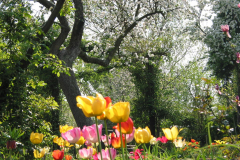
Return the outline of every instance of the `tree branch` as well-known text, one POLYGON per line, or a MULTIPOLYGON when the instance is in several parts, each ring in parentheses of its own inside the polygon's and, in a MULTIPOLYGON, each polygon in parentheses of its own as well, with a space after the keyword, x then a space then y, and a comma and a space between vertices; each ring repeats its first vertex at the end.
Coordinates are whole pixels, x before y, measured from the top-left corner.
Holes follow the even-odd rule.
MULTIPOLYGON (((57 14, 57 16, 60 22, 59 26, 61 27, 61 32, 57 39, 52 43, 49 53, 56 54, 58 54, 59 49, 64 42, 67 37, 70 30, 70 28, 67 20, 65 16, 60 16, 59 11, 60 11, 58 7, 58 12, 59 13, 54 13, 54 15, 57 14)), ((39 0, 38 2, 44 6, 49 9, 49 8, 54 7, 54 8, 54 11, 56 7, 57 9, 57 5, 55 8, 54 6, 56 6, 54 4, 49 1, 45 0, 39 0)), ((52 14, 53 16, 53 13, 52 14)), ((46 27, 46 24, 45 25, 46 27)))
MULTIPOLYGON (((45 33, 49 32, 48 31, 51 27, 55 19, 59 14, 60 11, 63 6, 65 0, 58 0, 56 5, 53 10, 49 18, 42 28, 42 31, 45 33)), ((49 3, 44 0, 40 0, 38 1, 39 3, 43 2, 43 4, 46 4, 50 5, 50 1, 49 3)), ((52 6, 51 4, 52 8, 54 5, 52 6)))
POLYGON ((71 37, 69 45, 68 49, 69 48, 73 48, 78 47, 81 43, 83 32, 84 25, 85 21, 83 13, 83 5, 81 0, 73 0, 76 10, 75 13, 75 20, 73 28, 71 37))
MULTIPOLYGON (((130 33, 133 28, 137 26, 137 22, 138 22, 146 18, 155 14, 156 14, 160 13, 164 18, 165 16, 164 12, 160 11, 154 11, 156 12, 149 13, 144 15, 138 19, 134 22, 127 28, 126 29, 123 34, 122 34, 116 39, 114 47, 108 49, 107 54, 108 52, 108 57, 104 60, 98 58, 90 57, 84 52, 81 52, 79 55, 82 59, 84 62, 98 64, 105 67, 109 65, 110 62, 114 56, 120 45, 123 40, 127 35, 129 33, 130 33)), ((171 11, 170 9, 169 11, 171 11)))

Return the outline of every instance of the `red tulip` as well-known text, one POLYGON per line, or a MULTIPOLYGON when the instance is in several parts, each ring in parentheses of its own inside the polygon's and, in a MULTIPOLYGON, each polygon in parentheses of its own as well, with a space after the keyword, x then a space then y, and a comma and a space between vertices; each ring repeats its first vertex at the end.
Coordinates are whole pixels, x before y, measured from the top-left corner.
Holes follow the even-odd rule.
POLYGON ((52 155, 54 159, 55 160, 62 160, 64 157, 64 151, 56 150, 55 149, 52 153, 52 155))
MULTIPOLYGON (((121 130, 122 134, 131 134, 133 131, 133 122, 131 118, 129 117, 127 121, 125 122, 121 122, 121 130)), ((113 128, 118 130, 120 132, 119 126, 119 122, 116 127, 115 125, 113 128)))

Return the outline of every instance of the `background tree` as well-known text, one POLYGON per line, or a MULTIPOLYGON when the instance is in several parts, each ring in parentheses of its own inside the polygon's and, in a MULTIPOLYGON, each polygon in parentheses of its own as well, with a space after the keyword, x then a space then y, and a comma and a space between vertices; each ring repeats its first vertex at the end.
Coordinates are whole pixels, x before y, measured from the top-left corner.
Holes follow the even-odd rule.
MULTIPOLYGON (((209 47, 209 58, 208 63, 209 69, 212 69, 214 75, 223 80, 224 83, 229 83, 236 82, 236 86, 235 94, 238 95, 240 94, 239 67, 238 63, 236 63, 237 59, 236 54, 240 48, 237 44, 239 40, 239 24, 240 26, 238 15, 240 14, 240 10, 237 6, 238 2, 233 0, 231 2, 223 0, 213 1, 213 10, 216 14, 213 20, 213 26, 208 30, 207 35, 205 42, 209 47), (230 25, 230 33, 233 38, 228 38, 221 30, 221 25, 230 25)), ((240 112, 238 105, 236 108, 239 114, 240 112)), ((240 122, 240 117, 238 113, 238 123, 240 122)))

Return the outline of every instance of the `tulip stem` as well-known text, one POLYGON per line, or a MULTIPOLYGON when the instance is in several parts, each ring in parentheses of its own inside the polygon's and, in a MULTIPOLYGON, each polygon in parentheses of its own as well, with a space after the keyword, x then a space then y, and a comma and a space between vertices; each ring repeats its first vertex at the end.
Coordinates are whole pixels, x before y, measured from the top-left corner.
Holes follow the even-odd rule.
POLYGON ((11 158, 12 153, 12 149, 10 149, 9 154, 10 158, 9 156, 9 160, 12 160, 12 156, 11 158))
POLYGON ((108 146, 108 150, 110 158, 110 160, 112 160, 112 155, 111 154, 109 140, 107 126, 107 122, 105 118, 104 122, 105 124, 105 128, 106 138, 108 146))
POLYGON ((102 150, 100 138, 98 127, 98 123, 97 116, 95 116, 95 120, 97 133, 99 145, 100 150, 101 160, 103 159, 102 156, 102 150))
POLYGON ((128 159, 128 155, 127 146, 127 140, 126 142, 127 138, 127 134, 123 134, 125 135, 125 139, 126 151, 126 159, 128 159))
POLYGON ((125 160, 124 152, 123 143, 122 135, 121 126, 121 121, 119 124, 120 134, 121 142, 122 154, 123 160, 125 160))

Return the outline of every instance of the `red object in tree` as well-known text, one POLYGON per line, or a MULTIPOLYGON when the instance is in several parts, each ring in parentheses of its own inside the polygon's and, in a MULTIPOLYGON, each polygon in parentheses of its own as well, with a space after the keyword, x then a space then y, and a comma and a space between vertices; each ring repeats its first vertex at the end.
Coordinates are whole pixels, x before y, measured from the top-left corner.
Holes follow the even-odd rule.
POLYGON ((7 147, 6 145, 7 149, 15 149, 16 147, 16 142, 14 140, 11 140, 7 141, 7 147))

